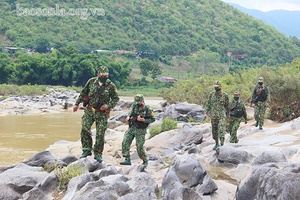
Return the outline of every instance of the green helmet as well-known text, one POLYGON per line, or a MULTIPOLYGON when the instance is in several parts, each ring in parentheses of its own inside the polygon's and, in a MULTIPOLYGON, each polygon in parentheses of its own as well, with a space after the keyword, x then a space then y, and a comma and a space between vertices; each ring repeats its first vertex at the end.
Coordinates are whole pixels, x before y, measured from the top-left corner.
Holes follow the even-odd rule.
POLYGON ((99 70, 98 71, 98 75, 103 76, 109 75, 109 71, 107 67, 105 66, 101 66, 99 70))
POLYGON ((141 94, 136 94, 134 98, 134 102, 137 103, 138 103, 143 100, 144 100, 144 96, 141 94))

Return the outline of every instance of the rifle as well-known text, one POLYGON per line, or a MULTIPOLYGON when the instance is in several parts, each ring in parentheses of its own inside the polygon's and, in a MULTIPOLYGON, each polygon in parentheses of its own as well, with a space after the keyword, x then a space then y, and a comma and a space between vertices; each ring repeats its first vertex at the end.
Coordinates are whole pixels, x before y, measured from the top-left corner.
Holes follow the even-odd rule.
POLYGON ((260 101, 265 101, 266 100, 265 89, 266 89, 264 86, 264 89, 258 93, 256 97, 253 99, 252 103, 256 103, 260 101))
MULTIPOLYGON (((133 125, 137 128, 139 129, 143 129, 147 128, 149 124, 147 123, 141 122, 137 120, 137 116, 131 116, 129 119, 129 127, 132 127, 133 125)), ((145 116, 139 116, 146 119, 148 118, 145 116)))
MULTIPOLYGON (((103 99, 103 94, 102 94, 104 90, 105 90, 107 85, 103 85, 105 86, 100 90, 99 88, 96 92, 97 93, 92 94, 89 99, 88 95, 85 95, 83 99, 83 107, 86 107, 89 103, 90 99, 91 99, 97 96, 98 97, 100 98, 98 99, 103 99)), ((105 104, 102 102, 97 101, 94 105, 91 106, 95 109, 98 109, 103 105, 105 104)))

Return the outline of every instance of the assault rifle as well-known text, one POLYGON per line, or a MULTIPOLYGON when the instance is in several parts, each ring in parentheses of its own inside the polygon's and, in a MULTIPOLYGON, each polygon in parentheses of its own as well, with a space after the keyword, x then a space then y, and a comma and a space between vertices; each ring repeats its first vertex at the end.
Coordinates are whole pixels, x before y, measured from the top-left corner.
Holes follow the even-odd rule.
MULTIPOLYGON (((104 90, 105 90, 107 85, 103 85, 105 86, 100 90, 99 88, 96 92, 97 93, 95 93, 90 96, 90 97, 89 99, 88 95, 85 95, 83 99, 83 107, 85 107, 90 103, 90 99, 94 98, 95 96, 98 99, 103 99, 103 94, 102 94, 104 90)), ((103 104, 104 106, 104 103, 100 101, 97 101, 97 102, 92 105, 91 106, 95 109, 99 109, 103 104)))
MULTIPOLYGON (((133 125, 137 128, 139 129, 143 129, 147 128, 149 124, 144 122, 141 122, 137 120, 137 116, 131 116, 129 119, 129 127, 132 127, 133 125)), ((148 118, 145 116, 139 116, 146 119, 148 118)))
POLYGON ((252 103, 254 103, 254 104, 260 101, 262 102, 266 100, 266 95, 265 94, 266 90, 265 86, 264 89, 258 93, 256 97, 253 99, 252 103))

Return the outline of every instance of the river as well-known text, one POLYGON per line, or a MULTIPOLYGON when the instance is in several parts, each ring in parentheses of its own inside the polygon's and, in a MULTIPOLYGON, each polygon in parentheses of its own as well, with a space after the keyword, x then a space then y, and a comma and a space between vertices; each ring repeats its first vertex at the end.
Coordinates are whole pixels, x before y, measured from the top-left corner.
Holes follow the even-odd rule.
MULTIPOLYGON (((74 142, 80 140, 81 118, 83 114, 83 110, 79 110, 75 113, 72 112, 72 108, 58 113, 48 113, 24 115, 12 115, 0 116, 1 123, 0 124, 0 166, 5 166, 18 163, 34 155, 35 154, 44 150, 57 141, 64 140, 74 142)), ((147 98, 145 102, 154 109, 159 108, 159 103, 163 100, 157 96, 152 98, 147 98)), ((127 101, 132 101, 133 97, 123 97, 120 99, 127 101)), ((111 116, 119 113, 116 112, 112 112, 111 116)), ((94 124, 91 129, 95 128, 94 124)))
POLYGON ((35 154, 48 148, 50 145, 59 140, 76 141, 80 139, 81 117, 84 111, 79 111, 74 113, 70 110, 59 113, 45 113, 37 115, 16 115, 0 116, 1 123, 0 126, 0 166, 17 163, 35 154))

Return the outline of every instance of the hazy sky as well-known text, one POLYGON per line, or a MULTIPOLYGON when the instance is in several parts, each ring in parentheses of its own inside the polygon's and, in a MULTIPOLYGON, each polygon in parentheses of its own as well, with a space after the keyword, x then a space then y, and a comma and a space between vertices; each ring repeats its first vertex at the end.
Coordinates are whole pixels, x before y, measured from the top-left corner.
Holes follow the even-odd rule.
POLYGON ((272 10, 299 10, 300 12, 300 0, 222 0, 223 2, 234 3, 246 8, 250 9, 254 9, 266 12, 272 10))

